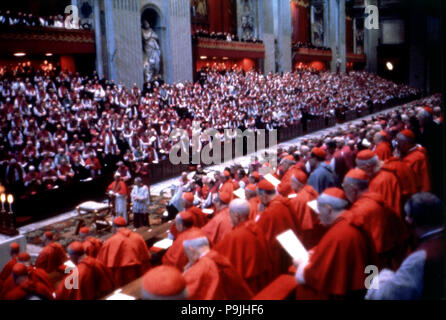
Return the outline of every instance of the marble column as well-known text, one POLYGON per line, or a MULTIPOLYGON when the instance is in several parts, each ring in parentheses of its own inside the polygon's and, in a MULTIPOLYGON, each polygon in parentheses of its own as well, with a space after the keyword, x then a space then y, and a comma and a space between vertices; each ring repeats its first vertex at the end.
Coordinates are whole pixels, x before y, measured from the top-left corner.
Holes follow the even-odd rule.
POLYGON ((163 60, 170 64, 168 81, 172 83, 189 81, 193 81, 193 70, 192 47, 191 33, 190 0, 170 0, 169 5, 169 35, 170 61, 163 60))
POLYGON ((346 70, 346 49, 345 26, 345 0, 329 0, 329 18, 330 26, 329 31, 330 47, 332 52, 331 71, 335 72, 339 71, 344 73, 346 70))
MULTIPOLYGON (((364 49, 366 56, 367 61, 366 64, 366 71, 373 73, 377 73, 377 63, 378 65, 377 51, 379 35, 380 30, 364 28, 364 49)), ((366 0, 366 5, 373 5, 378 6, 378 0, 366 0)))
POLYGON ((100 13, 100 0, 94 0, 94 30, 95 34, 96 54, 96 70, 100 78, 104 77, 103 55, 102 46, 101 28, 100 13))
POLYGON ((265 48, 264 71, 265 74, 272 73, 276 72, 276 64, 275 43, 274 20, 273 1, 263 1, 263 41, 265 48))
POLYGON ((106 37, 106 41, 107 45, 106 50, 106 55, 107 59, 106 66, 106 77, 110 80, 117 81, 117 75, 115 61, 116 56, 114 24, 114 0, 109 0, 104 2, 105 23, 106 37))

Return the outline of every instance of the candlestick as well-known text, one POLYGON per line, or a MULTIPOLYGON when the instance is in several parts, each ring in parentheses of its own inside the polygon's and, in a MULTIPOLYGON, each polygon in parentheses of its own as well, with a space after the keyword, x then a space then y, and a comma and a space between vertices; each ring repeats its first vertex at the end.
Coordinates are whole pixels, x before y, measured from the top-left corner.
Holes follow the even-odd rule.
POLYGON ((8 194, 7 201, 9 205, 10 212, 8 213, 12 214, 13 210, 12 212, 12 203, 14 202, 14 198, 13 195, 10 194, 9 196, 8 194))
POLYGON ((5 210, 4 204, 6 200, 6 196, 3 192, 0 196, 0 198, 2 205, 2 211, 6 211, 5 210))

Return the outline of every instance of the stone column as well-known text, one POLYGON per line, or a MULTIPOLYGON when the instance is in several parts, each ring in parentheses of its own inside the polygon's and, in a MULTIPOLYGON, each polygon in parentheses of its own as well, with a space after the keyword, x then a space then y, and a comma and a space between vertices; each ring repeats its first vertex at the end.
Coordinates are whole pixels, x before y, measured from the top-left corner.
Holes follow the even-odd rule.
POLYGON ((94 0, 94 30, 95 34, 96 54, 96 69, 98 74, 100 78, 104 77, 103 55, 102 48, 101 26, 100 17, 100 5, 99 0, 94 0))
POLYGON ((329 31, 330 47, 332 51, 331 72, 337 72, 339 68, 339 72, 345 72, 346 68, 346 50, 345 27, 345 0, 329 0, 329 18, 330 26, 329 31))
POLYGON ((345 4, 345 0, 338 0, 339 2, 339 20, 338 18, 339 24, 339 50, 340 68, 340 72, 345 73, 346 71, 346 23, 345 4))
POLYGON ((168 63, 170 64, 168 81, 172 83, 188 81, 193 81, 193 68, 192 49, 191 28, 190 5, 190 0, 170 0, 169 5, 169 35, 170 61, 164 60, 164 63, 168 63))
MULTIPOLYGON (((366 64, 366 71, 373 73, 377 73, 377 62, 378 64, 377 51, 379 34, 380 30, 377 30, 364 28, 364 49, 366 56, 367 61, 366 64)), ((378 6, 378 0, 366 0, 366 5, 373 5, 378 6)))
POLYGON ((291 44, 292 32, 291 9, 290 4, 288 0, 279 0, 278 15, 278 40, 280 56, 279 63, 279 68, 278 72, 288 72, 292 70, 292 53, 291 44))
POLYGON ((264 71, 265 74, 272 73, 276 72, 275 62, 276 58, 275 51, 276 51, 275 46, 274 22, 273 5, 273 1, 263 1, 263 41, 265 48, 264 71))
POLYGON ((105 23, 106 37, 106 41, 107 45, 106 50, 107 61, 106 70, 106 75, 109 80, 117 81, 117 75, 115 62, 116 52, 115 44, 114 19, 114 0, 109 0, 104 2, 105 23))

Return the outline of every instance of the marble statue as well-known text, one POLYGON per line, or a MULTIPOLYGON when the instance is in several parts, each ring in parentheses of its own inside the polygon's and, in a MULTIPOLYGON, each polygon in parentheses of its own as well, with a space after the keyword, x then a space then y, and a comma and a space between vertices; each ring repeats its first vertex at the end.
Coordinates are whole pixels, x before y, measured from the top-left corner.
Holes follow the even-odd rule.
POLYGON ((144 57, 144 77, 145 82, 149 82, 153 80, 160 72, 161 52, 159 44, 159 39, 157 34, 153 30, 150 25, 148 21, 144 21, 142 30, 144 57))

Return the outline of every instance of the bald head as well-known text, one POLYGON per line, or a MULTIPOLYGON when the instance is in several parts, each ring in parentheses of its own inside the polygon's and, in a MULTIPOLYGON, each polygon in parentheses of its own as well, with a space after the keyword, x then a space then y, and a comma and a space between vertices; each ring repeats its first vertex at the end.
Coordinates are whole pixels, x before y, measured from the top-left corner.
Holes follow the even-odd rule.
POLYGON ((239 199, 234 199, 230 204, 230 210, 229 210, 231 222, 232 226, 235 227, 240 224, 247 220, 248 220, 251 208, 249 202, 245 200, 239 199))
POLYGON ((183 242, 183 246, 190 265, 194 264, 196 261, 200 259, 200 257, 210 250, 210 246, 209 241, 206 237, 199 237, 201 238, 190 239, 192 240, 187 240, 183 242))

